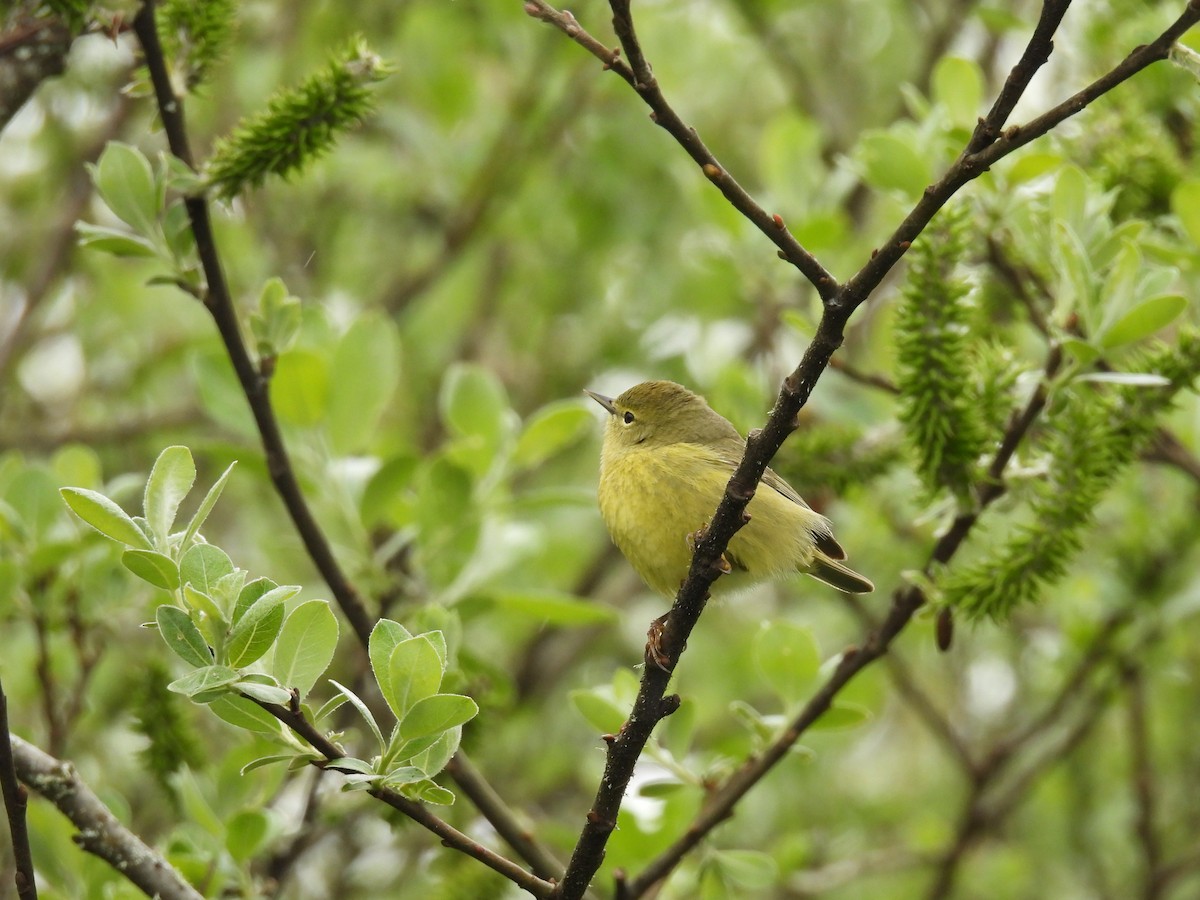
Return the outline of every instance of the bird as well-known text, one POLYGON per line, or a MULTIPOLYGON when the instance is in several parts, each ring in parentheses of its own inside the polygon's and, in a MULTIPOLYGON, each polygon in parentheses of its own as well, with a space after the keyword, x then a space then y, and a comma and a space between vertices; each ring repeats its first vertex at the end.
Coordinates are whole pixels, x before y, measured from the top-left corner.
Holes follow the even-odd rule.
MULTIPOLYGON (((730 479, 745 453, 746 441, 729 421, 710 407, 703 398, 680 384, 662 380, 639 383, 613 398, 589 390, 584 391, 608 412, 602 448, 598 497, 601 514, 613 541, 650 589, 669 598, 675 596, 688 573, 696 539, 714 513, 730 479)), ((841 591, 858 594, 874 591, 873 582, 844 564, 846 552, 833 536, 830 520, 810 508, 793 486, 768 467, 747 509, 750 519, 732 538, 720 564, 725 574, 714 582, 712 591, 718 597, 771 578, 801 572, 841 591)))

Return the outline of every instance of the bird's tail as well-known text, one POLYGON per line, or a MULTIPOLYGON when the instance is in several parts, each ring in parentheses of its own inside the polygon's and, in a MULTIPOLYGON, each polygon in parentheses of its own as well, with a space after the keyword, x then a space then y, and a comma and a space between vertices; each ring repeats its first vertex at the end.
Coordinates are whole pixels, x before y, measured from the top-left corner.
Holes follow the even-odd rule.
POLYGON ((805 570, 807 574, 816 579, 839 590, 849 593, 858 594, 874 592, 874 585, 870 580, 839 562, 833 560, 818 552, 810 566, 805 570))

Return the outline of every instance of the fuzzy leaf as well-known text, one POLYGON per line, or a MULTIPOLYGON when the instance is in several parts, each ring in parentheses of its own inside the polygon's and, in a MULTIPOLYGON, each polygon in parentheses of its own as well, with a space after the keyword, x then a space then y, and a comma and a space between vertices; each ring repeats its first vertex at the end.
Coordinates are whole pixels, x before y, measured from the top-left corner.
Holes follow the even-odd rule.
POLYGON ((65 487, 59 491, 68 506, 80 519, 102 534, 132 547, 148 550, 154 549, 149 539, 128 514, 106 496, 97 492, 81 488, 65 487))
POLYGON ((156 623, 160 634, 169 648, 184 661, 196 667, 210 667, 213 663, 212 654, 207 643, 190 617, 183 609, 163 604, 156 609, 156 623))
POLYGON ((180 585, 178 566, 170 557, 156 551, 129 549, 122 554, 122 564, 141 579, 159 588, 170 591, 176 590, 180 585))
POLYGON ((192 488, 197 473, 190 449, 183 446, 171 446, 163 450, 157 458, 147 481, 144 496, 144 515, 163 547, 171 530, 180 504, 192 488))
POLYGON ((270 670, 281 684, 296 688, 302 700, 332 661, 338 638, 338 624, 328 602, 321 600, 310 600, 299 605, 288 615, 278 636, 270 670))

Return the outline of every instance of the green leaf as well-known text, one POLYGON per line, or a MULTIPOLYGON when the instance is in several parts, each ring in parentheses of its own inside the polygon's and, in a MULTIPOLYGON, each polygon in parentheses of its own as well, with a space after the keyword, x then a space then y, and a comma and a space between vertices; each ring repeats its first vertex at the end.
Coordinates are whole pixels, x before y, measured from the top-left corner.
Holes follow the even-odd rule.
POLYGON ((140 235, 150 237, 157 232, 158 193, 150 163, 136 148, 120 142, 110 141, 92 171, 95 185, 103 200, 116 215, 140 235))
POLYGON ((431 778, 442 771, 456 752, 461 742, 462 727, 456 727, 444 731, 428 748, 410 757, 410 764, 422 771, 426 777, 431 778))
POLYGON ((930 182, 931 177, 930 160, 910 143, 894 134, 883 132, 873 132, 863 136, 857 149, 857 155, 863 168, 865 178, 871 185, 886 190, 897 190, 910 197, 919 196, 930 182))
POLYGON ((523 616, 545 624, 564 626, 581 626, 615 622, 618 617, 616 610, 573 595, 547 591, 533 591, 517 592, 513 591, 486 595, 486 599, 495 605, 501 613, 523 616))
POLYGON ((592 423, 592 413, 577 401, 560 401, 540 408, 527 422, 518 439, 512 460, 517 467, 528 468, 538 465, 572 444, 588 431, 592 423))
POLYGON ((450 367, 443 381, 439 401, 442 418, 451 433, 460 436, 476 436, 482 438, 488 448, 495 448, 508 430, 512 416, 506 392, 500 382, 491 372, 479 365, 467 363, 456 363, 450 367))
POLYGON ((170 446, 163 450, 157 458, 147 481, 144 496, 144 515, 158 538, 160 547, 165 547, 180 504, 192 488, 197 473, 191 452, 186 446, 170 446))
POLYGON ((414 789, 405 790, 404 793, 421 802, 431 804, 447 806, 452 805, 456 799, 453 792, 430 781, 418 783, 414 789))
POLYGON ((131 549, 122 553, 122 562, 132 573, 156 587, 170 591, 176 590, 180 585, 178 567, 170 557, 154 551, 131 549))
POLYGON ((234 694, 227 694, 212 702, 209 707, 217 716, 235 727, 276 738, 282 738, 284 726, 281 722, 260 706, 245 698, 234 694))
POLYGON ((149 550, 154 549, 149 539, 127 514, 116 504, 104 495, 94 491, 80 488, 64 487, 59 492, 68 506, 82 521, 106 536, 132 547, 149 550))
POLYGON ((754 638, 754 659, 761 673, 777 695, 788 702, 798 699, 817 676, 820 665, 820 653, 814 637, 809 629, 784 621, 765 624, 754 638))
POLYGON ((1200 180, 1193 179, 1180 182, 1173 190, 1171 196, 1171 208, 1173 212, 1180 221, 1184 231, 1195 245, 1200 246, 1200 180))
POLYGON ((189 583, 183 586, 183 595, 185 603, 192 609, 202 614, 198 626, 209 641, 210 645, 217 645, 223 635, 228 623, 224 614, 209 595, 194 588, 189 583))
POLYGON ((226 469, 209 490, 193 516, 185 532, 181 547, 184 550, 188 549, 197 536, 201 527, 213 508, 223 490, 226 483, 237 463, 233 461, 226 469))
POLYGON ((867 708, 857 704, 847 703, 835 703, 823 714, 818 718, 812 726, 812 730, 839 730, 857 727, 871 718, 871 713, 867 708))
POLYGON ((266 281, 260 294, 257 310, 250 315, 250 327, 255 338, 260 356, 277 356, 291 347, 302 321, 302 311, 299 299, 289 294, 285 284, 279 277, 273 277, 266 281))
POLYGON ((156 623, 160 634, 170 649, 183 660, 196 667, 210 667, 213 663, 213 657, 208 645, 188 613, 181 609, 163 604, 156 609, 156 623))
POLYGON ((415 702, 400 723, 400 733, 405 740, 409 740, 440 733, 469 721, 479 713, 479 706, 471 697, 455 694, 436 694, 415 702))
POLYGON ((225 845, 232 858, 239 863, 244 863, 258 853, 266 838, 269 828, 268 816, 260 810, 241 810, 228 820, 226 826, 225 845))
POLYGON ((89 249, 110 254, 117 257, 125 257, 144 258, 158 256, 158 251, 150 241, 127 232, 83 222, 77 222, 75 226, 80 245, 89 249))
POLYGON ((240 674, 232 668, 220 665, 213 665, 194 670, 181 678, 171 682, 168 686, 168 690, 190 697, 194 697, 204 692, 227 687, 235 683, 240 678, 240 674))
POLYGON ((311 600, 300 604, 287 617, 277 639, 270 671, 283 684, 297 689, 302 700, 331 663, 337 644, 339 631, 337 621, 327 600, 311 600))
POLYGON ((593 690, 572 690, 569 695, 570 701, 589 724, 600 732, 606 734, 617 734, 625 723, 626 713, 612 700, 593 690))
POLYGON ((391 690, 389 666, 393 650, 399 643, 412 637, 411 633, 399 623, 389 619, 381 619, 374 627, 369 637, 368 653, 373 673, 383 696, 387 697, 391 690))
POLYGON ((244 680, 235 683, 232 688, 243 693, 253 699, 265 703, 286 706, 292 699, 291 692, 277 685, 266 684, 256 681, 248 681, 244 680))
POLYGON ((311 426, 321 421, 327 411, 329 388, 329 372, 326 360, 312 351, 294 349, 283 353, 279 356, 270 386, 271 400, 281 420, 287 423, 300 426, 311 426))
POLYGON ((719 869, 725 879, 743 889, 757 891, 768 891, 779 883, 779 867, 775 859, 768 853, 752 850, 717 850, 712 855, 711 860, 719 869))
POLYGON ((347 688, 336 681, 330 679, 330 683, 352 704, 367 723, 377 741, 381 753, 386 750, 386 743, 379 727, 369 709, 360 698, 347 688))
POLYGON ((277 637, 282 627, 284 616, 284 602, 300 590, 292 586, 284 586, 270 591, 258 599, 233 626, 227 643, 228 664, 236 668, 247 666, 265 654, 277 637))
MULTIPOLYGON (((298 759, 304 759, 306 765, 309 760, 317 761, 320 756, 299 757, 293 753, 261 757, 257 758, 246 764, 239 770, 239 774, 243 776, 256 769, 279 763, 292 763, 298 759)), ((220 698, 209 706, 213 707, 226 698, 220 698)))
POLYGON ((187 550, 181 558, 179 566, 181 584, 190 584, 198 591, 211 595, 218 579, 235 571, 230 559, 219 547, 209 544, 196 544, 187 550))
POLYGON ((1111 348, 1141 340, 1155 333, 1168 325, 1181 315, 1188 305, 1187 299, 1182 295, 1168 294, 1146 300, 1128 312, 1103 334, 1101 341, 1103 347, 1111 348))
POLYGON ((397 643, 391 654, 388 666, 387 690, 383 695, 398 721, 402 721, 409 710, 419 701, 437 693, 443 676, 443 664, 432 642, 423 634, 397 643))
POLYGON ((362 450, 376 432, 381 415, 390 403, 399 375, 400 342, 397 330, 392 320, 378 313, 368 313, 359 317, 340 340, 334 354, 329 395, 328 433, 334 452, 344 454, 362 450))
POLYGON ((983 96, 983 79, 978 64, 973 61, 959 57, 944 56, 937 62, 932 77, 932 89, 933 99, 945 106, 954 125, 962 128, 973 129, 979 117, 983 96))
POLYGON ((377 774, 372 766, 367 761, 356 758, 348 757, 342 757, 329 762, 326 767, 345 772, 353 772, 366 775, 373 775, 377 774))
POLYGON ((279 586, 269 578, 258 578, 244 585, 239 592, 237 600, 233 607, 231 622, 236 623, 256 601, 279 586))

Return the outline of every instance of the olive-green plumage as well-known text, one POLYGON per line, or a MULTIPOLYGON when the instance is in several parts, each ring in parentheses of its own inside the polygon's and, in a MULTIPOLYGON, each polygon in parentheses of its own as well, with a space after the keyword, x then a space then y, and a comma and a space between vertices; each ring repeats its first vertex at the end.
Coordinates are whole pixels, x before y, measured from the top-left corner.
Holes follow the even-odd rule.
MULTIPOLYGON (((707 524, 745 450, 745 441, 732 424, 708 406, 702 397, 671 381, 640 383, 613 399, 588 391, 610 414, 605 430, 598 495, 602 516, 615 543, 646 583, 658 593, 674 597, 687 574, 693 551, 690 537, 707 524)), ((717 594, 764 579, 800 571, 845 592, 864 593, 874 590, 872 582, 838 562, 847 556, 832 535, 829 520, 812 510, 789 484, 769 468, 747 509, 752 520, 734 535, 725 554, 732 570, 713 585, 717 594)))

